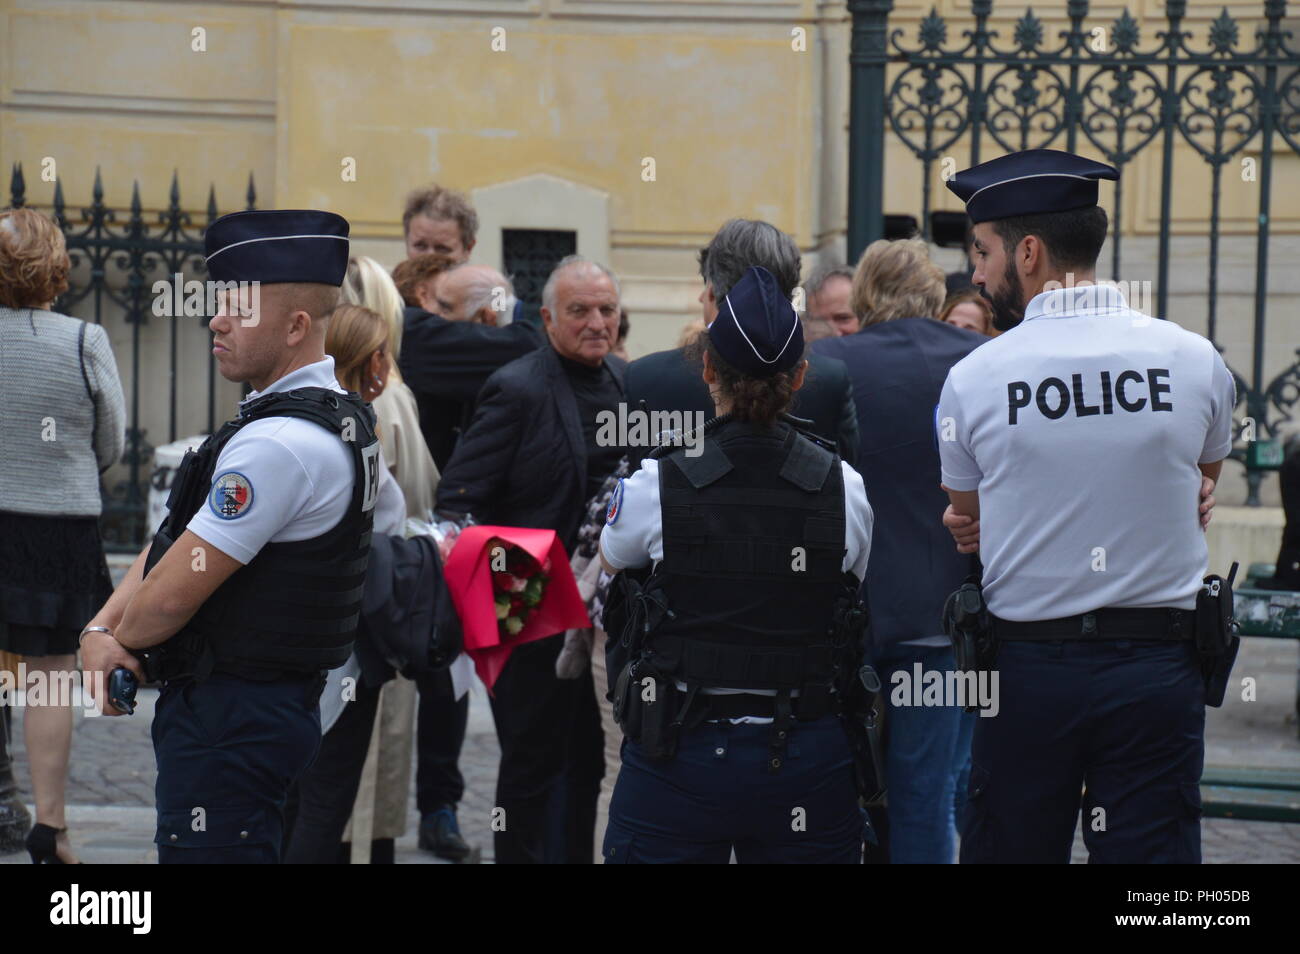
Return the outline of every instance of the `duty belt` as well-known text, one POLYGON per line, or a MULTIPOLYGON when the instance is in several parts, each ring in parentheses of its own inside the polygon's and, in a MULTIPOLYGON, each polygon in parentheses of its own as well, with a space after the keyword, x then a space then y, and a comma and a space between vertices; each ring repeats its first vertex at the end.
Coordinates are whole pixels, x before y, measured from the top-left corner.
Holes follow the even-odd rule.
POLYGON ((1174 608, 1108 608, 1080 615, 1056 619, 1018 622, 991 616, 994 636, 1001 641, 1083 641, 1132 639, 1180 641, 1195 639, 1194 611, 1174 608))
POLYGON ((270 682, 286 680, 303 681, 320 681, 322 687, 329 670, 300 671, 217 663, 209 657, 206 662, 177 652, 160 652, 156 648, 142 654, 141 664, 150 683, 170 684, 195 679, 202 682, 210 675, 216 673, 235 676, 252 682, 270 682))

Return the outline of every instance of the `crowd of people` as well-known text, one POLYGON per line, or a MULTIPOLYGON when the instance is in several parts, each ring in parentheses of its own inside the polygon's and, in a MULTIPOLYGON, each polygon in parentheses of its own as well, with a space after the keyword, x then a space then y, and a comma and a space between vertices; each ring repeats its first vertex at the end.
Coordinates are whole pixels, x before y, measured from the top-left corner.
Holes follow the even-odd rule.
MULTIPOLYGON (((947 277, 921 239, 873 242, 854 265, 821 264, 805 279, 797 242, 771 223, 738 218, 723 223, 699 254, 701 318, 682 330, 678 348, 626 360, 629 324, 618 277, 607 264, 572 255, 556 263, 541 293, 540 325, 527 320, 507 274, 470 261, 480 223, 466 196, 437 185, 411 193, 402 216, 407 257, 390 272, 369 257, 348 256, 337 305, 303 307, 326 328, 322 343, 338 391, 353 392, 374 409, 382 472, 375 487, 373 534, 400 535, 408 518, 550 529, 574 558, 618 518, 624 483, 633 488, 653 447, 612 444, 599 435, 597 420, 621 407, 773 422, 787 411, 847 465, 844 490, 863 536, 847 565, 870 598, 869 660, 886 686, 897 673, 952 670, 957 662, 940 624, 944 599, 978 566, 971 546, 953 545, 972 523, 948 515, 935 438, 935 410, 951 368, 998 334, 990 301, 971 281, 975 264, 947 277), (804 306, 795 330, 779 331, 768 358, 763 347, 791 301, 804 306), (766 362, 797 378, 772 392, 766 362), (735 321, 733 338, 704 331, 735 321), (759 360, 746 372, 747 346, 759 360)), ((112 600, 98 527, 100 475, 122 455, 125 404, 105 331, 51 310, 67 284, 67 256, 58 227, 32 210, 0 216, 0 354, 4 361, 0 506, 7 528, 0 546, 0 648, 43 670, 71 670, 77 649, 110 642, 147 570, 144 553, 112 600), (44 441, 30 420, 55 418, 61 438, 44 441)), ((359 646, 341 669, 358 675, 359 693, 340 707, 321 698, 323 741, 289 794, 284 827, 268 857, 300 862, 393 861, 395 840, 404 832, 413 766, 422 848, 455 862, 472 856, 457 816, 465 785, 458 764, 467 726, 468 698, 446 667, 408 681, 389 666, 370 666, 359 646)), ((562 633, 515 648, 489 697, 501 751, 494 804, 509 822, 493 829, 496 862, 592 862, 601 799, 611 797, 621 738, 597 614, 588 662, 561 675, 561 656, 574 637, 562 633)), ((871 839, 891 862, 950 863, 965 807, 974 716, 955 705, 891 705, 886 715, 888 808, 872 808, 871 839)), ((70 708, 27 709, 25 729, 37 815, 29 847, 35 860, 76 861, 62 805, 73 723, 70 708)), ((603 839, 607 861, 631 850, 635 832, 624 826, 603 839)), ((221 486, 237 516, 249 492, 235 476, 221 486)), ((236 359, 240 338, 213 319, 218 344, 236 359)), ((159 824, 160 853, 178 839, 159 824)), ((117 657, 96 648, 96 672, 117 657)))

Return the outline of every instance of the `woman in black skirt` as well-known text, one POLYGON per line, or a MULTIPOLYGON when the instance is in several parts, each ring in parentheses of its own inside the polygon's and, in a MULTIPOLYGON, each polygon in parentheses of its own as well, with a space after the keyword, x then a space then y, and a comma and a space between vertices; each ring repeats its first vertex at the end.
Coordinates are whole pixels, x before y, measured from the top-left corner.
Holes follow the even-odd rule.
POLYGON ((23 656, 29 690, 23 718, 37 822, 26 842, 34 862, 69 863, 77 861, 66 834, 64 803, 73 722, 72 699, 49 690, 71 684, 80 631, 112 591, 98 528, 101 507, 99 475, 122 456, 125 441, 123 392, 105 329, 48 310, 68 286, 69 261, 62 233, 50 219, 28 208, 0 214, 0 453, 0 649, 23 656), (38 684, 47 688, 42 697, 35 691, 38 684))

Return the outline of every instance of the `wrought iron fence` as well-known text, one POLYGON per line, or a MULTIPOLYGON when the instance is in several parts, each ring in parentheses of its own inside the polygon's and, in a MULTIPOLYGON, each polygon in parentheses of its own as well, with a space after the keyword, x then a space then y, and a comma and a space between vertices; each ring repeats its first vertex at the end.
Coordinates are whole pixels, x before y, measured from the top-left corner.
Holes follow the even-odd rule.
MULTIPOLYGON (((89 206, 68 210, 61 183, 56 180, 52 206, 48 210, 65 235, 71 261, 70 288, 57 302, 54 309, 101 323, 119 313, 131 332, 127 442, 123 460, 126 477, 102 485, 104 512, 101 521, 106 547, 114 551, 138 550, 143 541, 148 488, 155 448, 141 418, 141 387, 149 380, 140 353, 145 329, 152 322, 168 322, 168 442, 178 440, 179 341, 184 321, 206 324, 207 317, 154 317, 154 282, 181 274, 189 278, 205 275, 202 233, 219 216, 214 187, 209 187, 204 226, 195 229, 192 215, 182 207, 178 175, 173 175, 166 209, 146 214, 141 202, 138 182, 134 184, 130 206, 123 211, 105 206, 102 180, 97 169, 89 206)), ((206 433, 213 431, 217 419, 215 359, 208 352, 206 386, 206 433)), ((9 204, 14 209, 26 205, 26 186, 20 163, 13 165, 9 204)), ((256 192, 251 173, 246 194, 246 209, 255 208, 256 192)))
POLYGON ((1252 440, 1240 441, 1232 455, 1247 467, 1250 503, 1256 505, 1263 472, 1281 463, 1278 431, 1300 401, 1300 359, 1271 381, 1263 380, 1274 152, 1300 152, 1300 52, 1284 24, 1286 0, 1265 0, 1253 37, 1224 8, 1200 40, 1184 27, 1187 0, 1165 0, 1165 24, 1148 39, 1127 9, 1111 22, 1088 22, 1089 0, 1067 0, 1067 26, 1053 37, 1032 8, 1016 20, 1007 37, 990 27, 993 0, 972 0, 971 16, 951 25, 933 11, 921 20, 913 40, 887 24, 893 0, 847 0, 852 13, 849 256, 854 261, 868 242, 883 235, 884 146, 887 129, 922 165, 921 230, 929 239, 935 166, 963 145, 971 165, 1001 153, 1041 147, 1096 150, 1121 170, 1112 216, 1112 274, 1121 277, 1123 169, 1147 149, 1159 149, 1161 174, 1155 314, 1167 316, 1175 146, 1186 142, 1210 167, 1207 279, 1208 335, 1217 345, 1223 171, 1251 150, 1258 186, 1251 379, 1236 374, 1239 401, 1254 424, 1252 440))

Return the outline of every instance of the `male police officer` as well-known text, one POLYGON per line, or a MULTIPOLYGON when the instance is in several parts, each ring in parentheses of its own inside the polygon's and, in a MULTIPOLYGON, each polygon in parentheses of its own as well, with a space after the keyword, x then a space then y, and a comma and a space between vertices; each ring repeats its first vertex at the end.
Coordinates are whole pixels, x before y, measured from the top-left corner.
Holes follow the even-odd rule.
POLYGON ((1107 231, 1107 214, 1097 206, 1098 180, 1118 178, 1114 168, 1055 150, 1032 150, 995 159, 958 174, 948 185, 965 203, 974 226, 975 282, 994 303, 996 327, 1006 332, 951 368, 936 414, 943 480, 956 511, 979 520, 984 592, 996 641, 1000 713, 977 721, 973 744, 969 815, 961 846, 962 862, 1067 862, 1082 800, 1084 838, 1093 862, 1200 862, 1198 782, 1202 768, 1205 690, 1194 647, 1193 607, 1207 564, 1207 548, 1195 514, 1203 475, 1215 481, 1231 443, 1234 384, 1221 358, 1205 338, 1131 310, 1117 288, 1095 284, 1094 267, 1107 231))
POLYGON ((167 518, 120 586, 83 634, 83 661, 105 714, 120 714, 104 699, 104 675, 119 666, 163 682, 152 729, 157 760, 158 853, 160 863, 277 862, 287 790, 312 759, 321 741, 318 702, 325 672, 348 658, 356 626, 373 520, 383 469, 370 408, 338 386, 324 346, 327 317, 335 304, 348 262, 348 223, 337 214, 315 211, 253 211, 224 216, 208 228, 205 240, 209 273, 216 282, 254 284, 222 291, 222 303, 210 324, 221 375, 256 388, 241 404, 239 415, 187 456, 175 478, 167 518), (146 669, 133 653, 149 649, 146 669))

